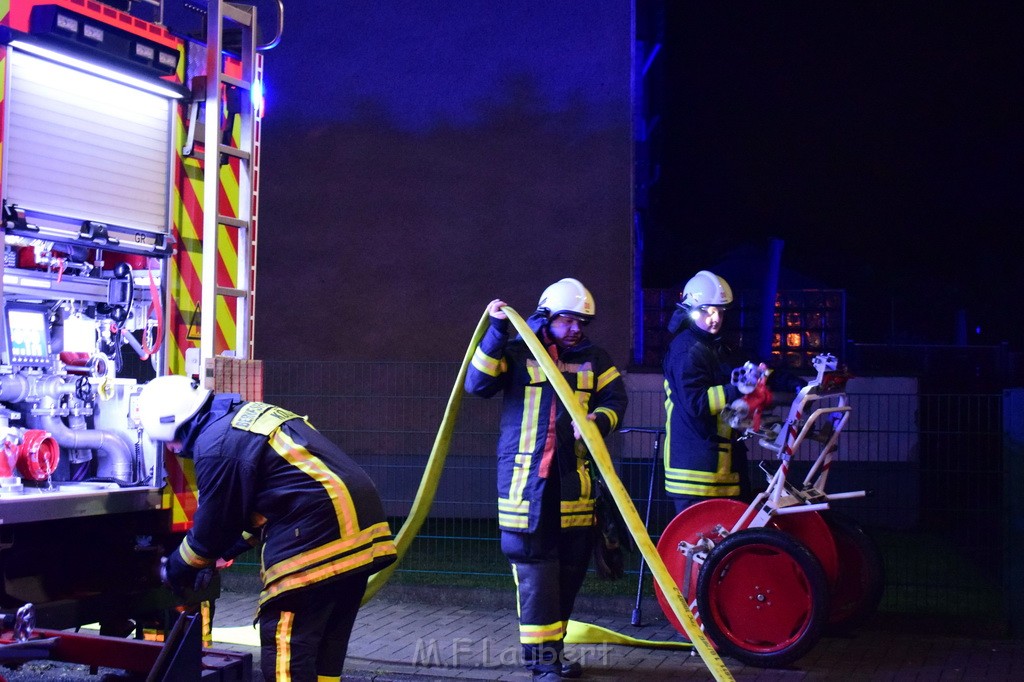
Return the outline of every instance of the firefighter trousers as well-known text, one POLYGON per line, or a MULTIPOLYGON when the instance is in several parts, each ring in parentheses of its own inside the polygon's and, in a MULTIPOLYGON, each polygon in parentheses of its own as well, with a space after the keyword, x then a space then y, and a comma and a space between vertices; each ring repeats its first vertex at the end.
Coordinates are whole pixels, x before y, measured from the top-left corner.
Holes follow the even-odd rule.
POLYGON ((269 602, 262 607, 259 619, 261 643, 260 667, 265 680, 280 682, 310 682, 340 680, 353 625, 367 584, 368 573, 360 572, 295 590, 269 602))
POLYGON ((543 515, 540 529, 533 533, 502 531, 501 540, 502 551, 510 561, 517 587, 517 601, 520 619, 520 638, 525 666, 539 672, 558 671, 563 663, 563 642, 568 621, 588 567, 594 536, 592 527, 561 529, 557 498, 550 513, 543 515))

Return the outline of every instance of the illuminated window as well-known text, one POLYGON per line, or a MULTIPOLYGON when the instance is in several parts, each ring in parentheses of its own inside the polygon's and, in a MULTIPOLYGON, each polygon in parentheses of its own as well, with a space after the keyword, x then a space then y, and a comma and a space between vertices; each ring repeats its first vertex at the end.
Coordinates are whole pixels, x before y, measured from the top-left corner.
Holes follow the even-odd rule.
POLYGON ((841 291, 821 290, 801 290, 797 291, 780 291, 776 298, 773 316, 774 326, 772 337, 772 360, 792 369, 810 369, 813 358, 820 353, 827 352, 843 355, 845 293, 841 291))

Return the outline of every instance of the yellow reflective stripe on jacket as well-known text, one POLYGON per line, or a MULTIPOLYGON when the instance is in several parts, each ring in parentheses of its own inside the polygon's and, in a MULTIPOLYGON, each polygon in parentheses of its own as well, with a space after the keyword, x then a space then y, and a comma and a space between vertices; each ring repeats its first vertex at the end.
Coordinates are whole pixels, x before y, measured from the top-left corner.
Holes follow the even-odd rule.
POLYGON ((582 447, 582 454, 578 448, 577 453, 577 465, 576 470, 580 483, 580 499, 592 502, 592 481, 586 459, 586 457, 589 453, 581 440, 576 443, 582 447))
POLYGON ((730 441, 730 442, 724 444, 731 452, 731 439, 733 430, 726 420, 724 414, 720 414, 716 424, 716 430, 718 435, 730 441))
POLYGON ((666 480, 665 488, 666 492, 681 495, 708 497, 735 497, 740 495, 740 489, 738 485, 726 486, 706 486, 676 482, 666 480))
POLYGON ((520 498, 516 499, 498 498, 499 524, 513 528, 524 528, 528 526, 528 517, 530 505, 529 500, 522 500, 520 491, 520 498))
POLYGON ((521 644, 534 644, 548 642, 559 641, 563 639, 565 633, 566 621, 560 621, 555 623, 540 625, 536 625, 520 624, 520 640, 521 644))
MULTIPOLYGON (((576 500, 563 500, 560 504, 560 513, 561 521, 559 525, 563 528, 588 527, 593 525, 595 520, 594 510, 595 502, 592 498, 592 482, 585 457, 587 453, 586 448, 582 445, 582 441, 578 441, 576 445, 582 447, 583 456, 580 456, 580 452, 577 448, 577 462, 576 471, 580 485, 580 498, 576 500)), ((588 394, 577 394, 577 397, 585 396, 588 394)))
POLYGON ((593 513, 595 505, 594 500, 590 499, 579 499, 581 500, 567 501, 562 501, 560 505, 561 513, 566 514, 593 513))
POLYGON ((619 377, 620 373, 617 368, 613 366, 608 369, 599 376, 597 382, 597 391, 600 391, 615 379, 619 377))
POLYGON ((479 371, 489 376, 496 377, 505 371, 505 363, 503 359, 494 358, 485 354, 480 347, 477 347, 471 362, 472 366, 479 371))
POLYGON ((672 469, 672 474, 671 478, 677 480, 683 480, 695 483, 734 483, 738 482, 738 474, 727 470, 725 471, 710 472, 695 470, 683 469, 672 469))
POLYGON ((533 455, 521 453, 516 456, 510 487, 507 498, 499 498, 498 503, 500 525, 512 528, 524 528, 528 527, 529 501, 524 499, 525 486, 528 480, 533 455))
POLYGON ((390 538, 390 529, 387 522, 380 522, 350 536, 337 539, 293 556, 267 568, 264 573, 264 582, 268 584, 293 573, 302 571, 340 555, 365 554, 376 556, 376 547, 387 547, 391 542, 378 543, 381 538, 390 538))
POLYGON ((663 449, 663 454, 665 466, 668 466, 670 446, 671 442, 672 424, 672 419, 674 408, 674 403, 671 398, 671 391, 668 380, 664 380, 663 384, 666 395, 666 399, 664 405, 666 413, 665 427, 666 431, 665 436, 665 445, 663 449))
MULTIPOLYGON (((375 543, 363 551, 312 567, 307 570, 289 574, 271 583, 265 581, 266 586, 262 592, 259 602, 261 606, 269 600, 289 591, 317 583, 335 576, 350 572, 372 563, 375 559, 388 556, 394 556, 397 552, 395 545, 390 540, 386 542, 375 543)), ((381 524, 386 528, 386 524, 381 524)))
POLYGON ((592 394, 588 391, 575 391, 574 394, 576 398, 578 403, 583 407, 585 411, 589 411, 589 404, 592 394))
POLYGON ((529 520, 527 515, 514 515, 503 513, 499 511, 498 518, 499 522, 499 526, 504 528, 525 529, 529 527, 529 520))
POLYGON ((306 419, 302 416, 277 406, 260 402, 248 402, 241 407, 231 421, 231 426, 237 429, 262 435, 268 436, 284 422, 294 419, 306 419))
POLYGON ((532 460, 532 454, 521 453, 515 456, 515 466, 508 496, 509 501, 520 503, 524 501, 524 495, 525 487, 529 477, 532 460))
POLYGON ((723 410, 726 405, 725 389, 723 385, 718 385, 709 388, 707 391, 710 413, 713 415, 717 415, 723 410))
POLYGON ((612 409, 604 407, 599 407, 593 411, 596 414, 603 414, 609 419, 611 430, 616 430, 618 423, 618 414, 612 409))
POLYGON ((719 450, 718 471, 710 472, 669 467, 667 455, 665 461, 665 490, 670 493, 683 495, 706 496, 736 496, 740 494, 738 473, 731 471, 731 448, 726 451, 719 450))
POLYGON ((595 507, 594 499, 581 499, 574 501, 562 501, 560 506, 561 528, 589 527, 594 525, 595 519, 594 511, 595 507))
POLYGON ((524 388, 523 408, 520 429, 520 439, 518 447, 519 452, 533 452, 537 446, 541 400, 543 388, 535 386, 529 386, 524 388))
POLYGON ((594 387, 594 374, 591 363, 585 363, 579 370, 577 374, 577 389, 591 391, 594 387))
POLYGON ((358 519, 355 507, 347 487, 343 480, 317 457, 304 447, 299 445, 280 429, 274 432, 269 442, 272 448, 287 461, 323 486, 332 502, 339 525, 339 534, 345 537, 355 536, 359 530, 358 519))
POLYGON ((534 363, 529 363, 525 366, 530 379, 530 383, 534 384, 546 382, 546 378, 542 370, 538 364, 534 363))
POLYGON ((500 511, 517 514, 527 514, 530 505, 530 501, 521 499, 515 500, 504 498, 499 498, 498 503, 498 508, 500 511))
POLYGON ((186 564, 194 568, 201 569, 211 566, 215 563, 216 558, 207 558, 200 555, 195 552, 188 543, 186 537, 181 542, 178 549, 179 556, 183 559, 186 564))

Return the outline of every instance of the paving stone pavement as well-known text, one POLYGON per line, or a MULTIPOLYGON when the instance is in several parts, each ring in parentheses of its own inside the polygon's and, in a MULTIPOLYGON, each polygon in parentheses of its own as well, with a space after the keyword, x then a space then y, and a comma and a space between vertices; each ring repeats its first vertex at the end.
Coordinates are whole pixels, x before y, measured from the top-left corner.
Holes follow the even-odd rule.
MULTIPOLYGON (((404 590, 387 587, 361 609, 351 638, 344 679, 349 682, 381 682, 411 680, 494 680, 506 682, 527 682, 531 675, 515 661, 519 650, 516 613, 505 593, 484 597, 449 591, 404 590)), ((799 680, 904 681, 959 680, 1024 680, 1024 640, 948 634, 950 628, 941 623, 908 620, 891 614, 877 614, 873 620, 847 636, 822 638, 808 654, 787 669, 764 669, 748 666, 728 657, 722 659, 736 680, 762 682, 799 680)), ((615 680, 714 680, 701 658, 684 651, 622 645, 568 645, 567 652, 583 661, 587 681, 608 682, 615 680)), ((574 618, 639 639, 681 641, 652 599, 644 602, 642 627, 630 625, 631 605, 621 599, 603 606, 592 601, 578 604, 574 618)), ((214 628, 251 625, 256 598, 255 591, 226 589, 217 605, 214 628)), ((217 648, 254 653, 255 682, 264 682, 258 671, 259 648, 217 643, 217 648)))

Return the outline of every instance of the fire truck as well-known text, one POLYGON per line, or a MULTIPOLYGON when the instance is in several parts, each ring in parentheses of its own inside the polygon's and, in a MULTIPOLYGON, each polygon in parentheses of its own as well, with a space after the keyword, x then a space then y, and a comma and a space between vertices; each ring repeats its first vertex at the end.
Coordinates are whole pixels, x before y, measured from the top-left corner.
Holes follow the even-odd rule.
POLYGON ((209 387, 260 400, 263 387, 258 362, 251 360, 264 51, 279 40, 284 7, 214 1, 172 3, 168 0, 2 0, 0 4, 0 178, 4 245, 0 283, 0 611, 7 616, 31 604, 36 625, 60 630, 100 622, 102 634, 127 634, 129 624, 172 607, 159 579, 159 562, 189 527, 197 501, 191 465, 143 437, 135 405, 143 383, 165 373, 192 375, 209 387))

